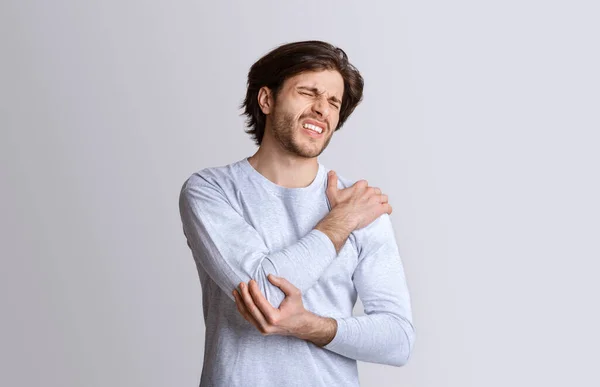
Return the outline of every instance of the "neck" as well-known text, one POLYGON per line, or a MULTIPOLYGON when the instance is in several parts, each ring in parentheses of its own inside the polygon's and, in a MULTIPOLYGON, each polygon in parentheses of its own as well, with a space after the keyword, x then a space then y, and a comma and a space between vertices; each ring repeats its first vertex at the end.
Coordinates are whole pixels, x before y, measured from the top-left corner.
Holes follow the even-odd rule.
POLYGON ((265 138, 258 150, 254 155, 248 158, 249 163, 260 173, 266 178, 275 184, 279 185, 286 188, 301 188, 309 186, 315 180, 318 170, 318 162, 317 157, 311 158, 301 157, 275 147, 269 146, 269 142, 265 143, 265 138))

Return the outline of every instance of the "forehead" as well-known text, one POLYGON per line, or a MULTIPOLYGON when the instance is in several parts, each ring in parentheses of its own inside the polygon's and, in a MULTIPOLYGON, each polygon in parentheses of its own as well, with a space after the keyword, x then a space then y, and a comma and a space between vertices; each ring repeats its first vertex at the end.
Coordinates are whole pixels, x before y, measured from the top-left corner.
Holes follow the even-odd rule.
POLYGON ((285 87, 293 88, 303 86, 317 89, 321 92, 326 92, 331 96, 337 96, 341 101, 344 90, 344 84, 342 76, 338 71, 332 70, 323 70, 321 71, 308 71, 297 74, 289 78, 285 82, 285 87))

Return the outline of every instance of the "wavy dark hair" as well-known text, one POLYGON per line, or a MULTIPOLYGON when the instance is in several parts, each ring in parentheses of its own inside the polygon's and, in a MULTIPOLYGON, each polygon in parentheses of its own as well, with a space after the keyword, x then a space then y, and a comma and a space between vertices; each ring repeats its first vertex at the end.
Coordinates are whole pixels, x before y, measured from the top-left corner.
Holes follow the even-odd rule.
POLYGON ((243 111, 242 115, 246 115, 246 133, 250 134, 256 144, 260 147, 264 134, 266 118, 258 103, 258 92, 264 86, 272 90, 275 100, 285 80, 293 76, 306 71, 337 70, 342 76, 344 83, 344 91, 339 116, 339 121, 335 131, 339 130, 350 115, 361 101, 363 94, 364 81, 358 70, 349 62, 346 53, 341 49, 325 42, 313 40, 289 43, 279 46, 268 53, 253 64, 248 73, 247 92, 244 100, 240 107, 243 111))

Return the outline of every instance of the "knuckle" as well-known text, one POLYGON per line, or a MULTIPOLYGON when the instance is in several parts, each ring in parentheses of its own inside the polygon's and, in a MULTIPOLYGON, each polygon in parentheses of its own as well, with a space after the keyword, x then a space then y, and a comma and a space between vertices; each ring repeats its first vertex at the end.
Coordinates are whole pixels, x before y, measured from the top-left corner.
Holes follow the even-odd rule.
POLYGON ((362 179, 362 180, 357 181, 356 186, 360 188, 363 188, 368 186, 368 184, 367 180, 362 179))
POLYGON ((269 315, 265 317, 268 323, 274 326, 278 324, 279 323, 279 319, 275 316, 273 315, 269 315))

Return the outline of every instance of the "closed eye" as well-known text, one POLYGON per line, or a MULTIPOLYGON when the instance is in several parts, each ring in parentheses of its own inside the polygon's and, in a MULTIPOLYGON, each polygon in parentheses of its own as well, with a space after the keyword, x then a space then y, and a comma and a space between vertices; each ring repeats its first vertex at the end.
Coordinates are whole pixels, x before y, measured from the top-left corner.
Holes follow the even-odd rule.
MULTIPOLYGON (((302 95, 308 96, 311 97, 315 97, 320 94, 316 88, 309 88, 302 86, 298 87, 298 92, 302 95)), ((340 101, 336 98, 332 96, 329 100, 329 104, 335 108, 337 110, 339 110, 341 105, 340 101)))

